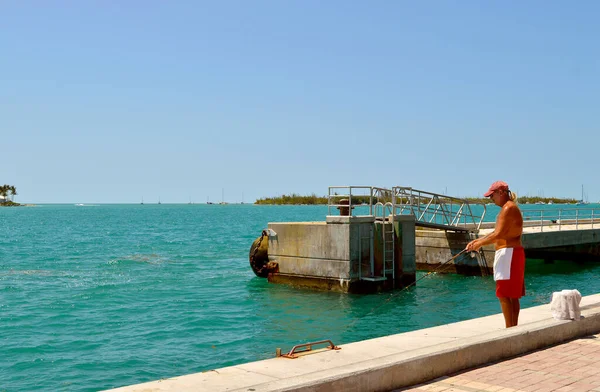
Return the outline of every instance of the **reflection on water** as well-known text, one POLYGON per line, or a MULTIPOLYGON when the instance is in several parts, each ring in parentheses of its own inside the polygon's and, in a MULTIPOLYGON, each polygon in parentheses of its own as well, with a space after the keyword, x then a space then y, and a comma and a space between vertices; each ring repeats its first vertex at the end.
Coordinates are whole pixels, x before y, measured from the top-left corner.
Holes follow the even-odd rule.
POLYGON ((568 260, 555 260, 552 262, 545 262, 544 260, 536 259, 527 259, 526 266, 526 275, 551 275, 556 274, 567 275, 590 272, 599 267, 600 265, 598 262, 580 262, 568 260))

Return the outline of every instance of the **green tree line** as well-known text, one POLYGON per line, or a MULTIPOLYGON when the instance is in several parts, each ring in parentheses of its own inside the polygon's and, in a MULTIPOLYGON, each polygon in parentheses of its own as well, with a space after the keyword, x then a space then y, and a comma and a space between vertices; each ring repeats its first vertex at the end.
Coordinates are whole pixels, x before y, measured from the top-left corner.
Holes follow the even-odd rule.
POLYGON ((260 198, 255 201, 255 204, 278 205, 288 205, 290 204, 303 205, 301 204, 308 205, 327 204, 327 197, 318 196, 313 193, 312 195, 299 195, 294 193, 287 195, 285 194, 280 196, 260 198))
MULTIPOLYGON (((256 200, 255 204, 270 205, 321 205, 329 203, 327 196, 318 196, 314 194, 310 195, 301 195, 294 193, 291 194, 272 197, 265 197, 256 200)), ((551 203, 558 204, 576 204, 577 200, 569 198, 543 197, 533 197, 525 196, 523 197, 518 197, 517 202, 521 204, 551 203)), ((352 205, 369 204, 369 196, 352 196, 352 205)), ((492 202, 489 198, 483 198, 467 197, 463 199, 473 203, 487 204, 492 202)), ((391 201, 391 197, 380 200, 374 200, 373 203, 380 201, 385 203, 391 201)), ((331 201, 337 205, 342 197, 337 197, 331 201)))
MULTIPOLYGON (((524 196, 517 198, 517 203, 522 204, 534 204, 538 203, 549 204, 576 204, 578 200, 571 198, 543 197, 536 197, 524 196)), ((474 198, 468 197, 464 199, 470 202, 488 203, 492 201, 488 198, 474 198)))
MULTIPOLYGON (((280 196, 260 198, 255 201, 255 204, 272 205, 325 205, 329 202, 327 196, 318 196, 314 194, 308 195, 301 195, 293 193, 288 195, 285 194, 280 196)), ((352 196, 352 205, 369 204, 369 196, 352 196)), ((341 199, 347 199, 347 197, 339 196, 334 196, 331 203, 338 204, 341 199)))

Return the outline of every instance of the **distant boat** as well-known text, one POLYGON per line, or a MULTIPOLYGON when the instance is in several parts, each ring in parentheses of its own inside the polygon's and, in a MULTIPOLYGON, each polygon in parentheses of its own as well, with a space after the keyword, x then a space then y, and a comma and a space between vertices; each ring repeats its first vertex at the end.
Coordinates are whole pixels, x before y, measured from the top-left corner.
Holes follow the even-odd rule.
POLYGON ((160 198, 159 196, 158 202, 159 206, 161 203, 160 198))
POLYGON ((581 190, 581 201, 580 199, 577 203, 577 205, 585 205, 589 204, 586 197, 584 197, 584 187, 582 183, 581 190))
POLYGON ((209 201, 209 197, 207 195, 207 200, 206 204, 211 205, 214 203, 209 201))
POLYGON ((143 205, 144 203, 143 197, 142 196, 142 200, 140 204, 143 205))

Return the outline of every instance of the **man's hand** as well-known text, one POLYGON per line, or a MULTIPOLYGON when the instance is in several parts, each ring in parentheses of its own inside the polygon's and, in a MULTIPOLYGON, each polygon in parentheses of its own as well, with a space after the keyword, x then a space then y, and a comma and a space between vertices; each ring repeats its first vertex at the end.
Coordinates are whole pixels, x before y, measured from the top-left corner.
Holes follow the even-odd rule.
POLYGON ((468 251, 475 251, 479 250, 482 246, 481 241, 477 240, 472 240, 474 241, 469 242, 466 247, 465 250, 468 251))

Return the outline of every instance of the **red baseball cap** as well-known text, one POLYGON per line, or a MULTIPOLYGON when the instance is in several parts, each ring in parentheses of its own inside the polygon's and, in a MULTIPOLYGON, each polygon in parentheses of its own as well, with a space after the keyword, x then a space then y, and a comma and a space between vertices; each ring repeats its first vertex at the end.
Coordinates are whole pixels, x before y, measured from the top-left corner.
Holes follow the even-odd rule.
POLYGON ((492 195, 495 191, 500 190, 509 190, 509 188, 508 184, 502 181, 495 181, 490 187, 486 193, 484 193, 484 197, 488 197, 492 195))

